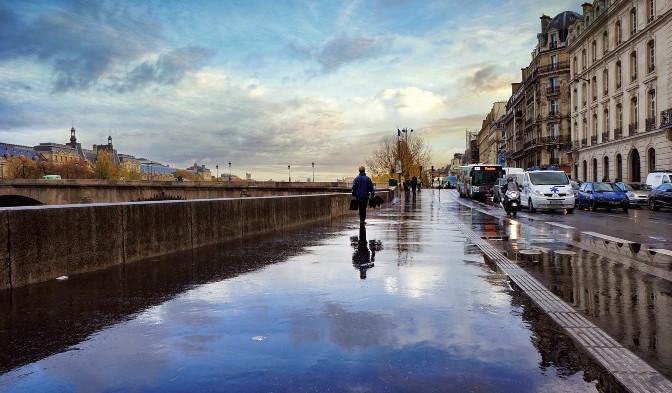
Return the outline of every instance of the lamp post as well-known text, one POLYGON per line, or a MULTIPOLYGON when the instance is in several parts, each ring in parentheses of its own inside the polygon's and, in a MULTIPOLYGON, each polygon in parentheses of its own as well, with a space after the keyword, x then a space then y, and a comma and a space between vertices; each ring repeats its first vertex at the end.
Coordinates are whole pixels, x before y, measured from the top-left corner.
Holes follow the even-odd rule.
POLYGON ((291 167, 290 165, 286 166, 288 167, 289 181, 291 184, 291 167))
POLYGON ((312 179, 313 184, 315 180, 314 179, 314 172, 315 164, 314 162, 310 163, 312 164, 312 170, 313 172, 312 179))
POLYGON ((229 160, 228 164, 229 168, 229 183, 231 180, 231 163, 229 160))
POLYGON ((218 179, 219 178, 218 173, 218 165, 216 165, 216 179, 218 179))

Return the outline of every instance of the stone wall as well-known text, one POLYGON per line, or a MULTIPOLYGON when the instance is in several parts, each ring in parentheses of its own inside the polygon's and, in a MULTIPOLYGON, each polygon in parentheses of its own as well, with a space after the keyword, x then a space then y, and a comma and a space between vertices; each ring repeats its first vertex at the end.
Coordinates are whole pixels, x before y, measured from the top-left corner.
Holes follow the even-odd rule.
MULTIPOLYGON (((0 210, 0 280, 0 290, 51 280, 61 276, 67 276, 148 259, 154 257, 220 243, 228 240, 301 225, 308 223, 356 213, 348 210, 351 195, 342 193, 313 195, 174 201, 136 202, 113 204, 98 204, 9 208, 0 210)), ((389 192, 378 192, 386 200, 390 199, 389 192)))

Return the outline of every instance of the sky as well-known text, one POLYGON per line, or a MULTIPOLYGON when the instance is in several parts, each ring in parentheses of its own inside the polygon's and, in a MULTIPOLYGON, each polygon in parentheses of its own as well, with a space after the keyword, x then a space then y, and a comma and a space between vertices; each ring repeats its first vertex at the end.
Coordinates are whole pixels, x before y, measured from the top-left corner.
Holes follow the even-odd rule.
POLYGON ((317 182, 356 177, 358 168, 385 138, 396 138, 398 128, 414 129, 410 137, 421 137, 431 150, 431 166, 444 167, 456 153, 464 152, 466 130, 478 130, 495 101, 506 101, 511 93, 511 84, 521 80, 521 69, 529 64, 543 13, 552 17, 565 10, 581 11, 579 1, 497 0, 373 0, 369 1, 241 0, 150 0, 124 1, 0 0, 0 142, 31 146, 44 142, 69 143, 71 126, 85 149, 106 142, 110 134, 117 152, 153 160, 181 169, 197 163, 223 174, 231 161, 231 173, 244 178, 248 172, 255 180, 306 181, 314 175, 317 182))

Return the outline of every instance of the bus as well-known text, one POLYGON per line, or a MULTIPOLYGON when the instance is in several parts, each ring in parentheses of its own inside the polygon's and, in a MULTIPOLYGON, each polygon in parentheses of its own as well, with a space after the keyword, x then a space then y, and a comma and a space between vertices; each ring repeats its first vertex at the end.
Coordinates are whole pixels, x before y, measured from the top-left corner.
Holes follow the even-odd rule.
POLYGON ((495 185, 497 184, 497 180, 505 175, 505 171, 501 165, 479 164, 471 164, 469 165, 461 166, 457 168, 457 190, 460 197, 477 198, 481 198, 492 197, 495 185))

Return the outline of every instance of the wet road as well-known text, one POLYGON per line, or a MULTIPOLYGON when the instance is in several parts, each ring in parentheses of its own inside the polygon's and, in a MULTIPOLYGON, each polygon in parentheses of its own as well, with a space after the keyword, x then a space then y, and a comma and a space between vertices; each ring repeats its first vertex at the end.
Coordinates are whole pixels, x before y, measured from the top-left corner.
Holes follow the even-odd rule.
POLYGON ((495 392, 592 391, 616 389, 612 379, 578 349, 569 338, 520 291, 512 289, 507 278, 494 270, 475 246, 450 221, 456 216, 550 286, 552 290, 591 317, 597 324, 670 377, 670 282, 663 273, 670 270, 663 260, 644 261, 634 258, 608 258, 610 250, 599 237, 583 234, 579 223, 562 221, 568 228, 547 224, 561 215, 547 214, 550 218, 510 220, 498 216, 498 210, 486 205, 460 200, 445 190, 423 190, 416 202, 401 202, 370 213, 369 224, 360 228, 355 217, 262 238, 234 242, 126 267, 37 285, 0 294, 0 391, 210 391, 251 392, 342 391, 375 392, 490 391, 495 392))

